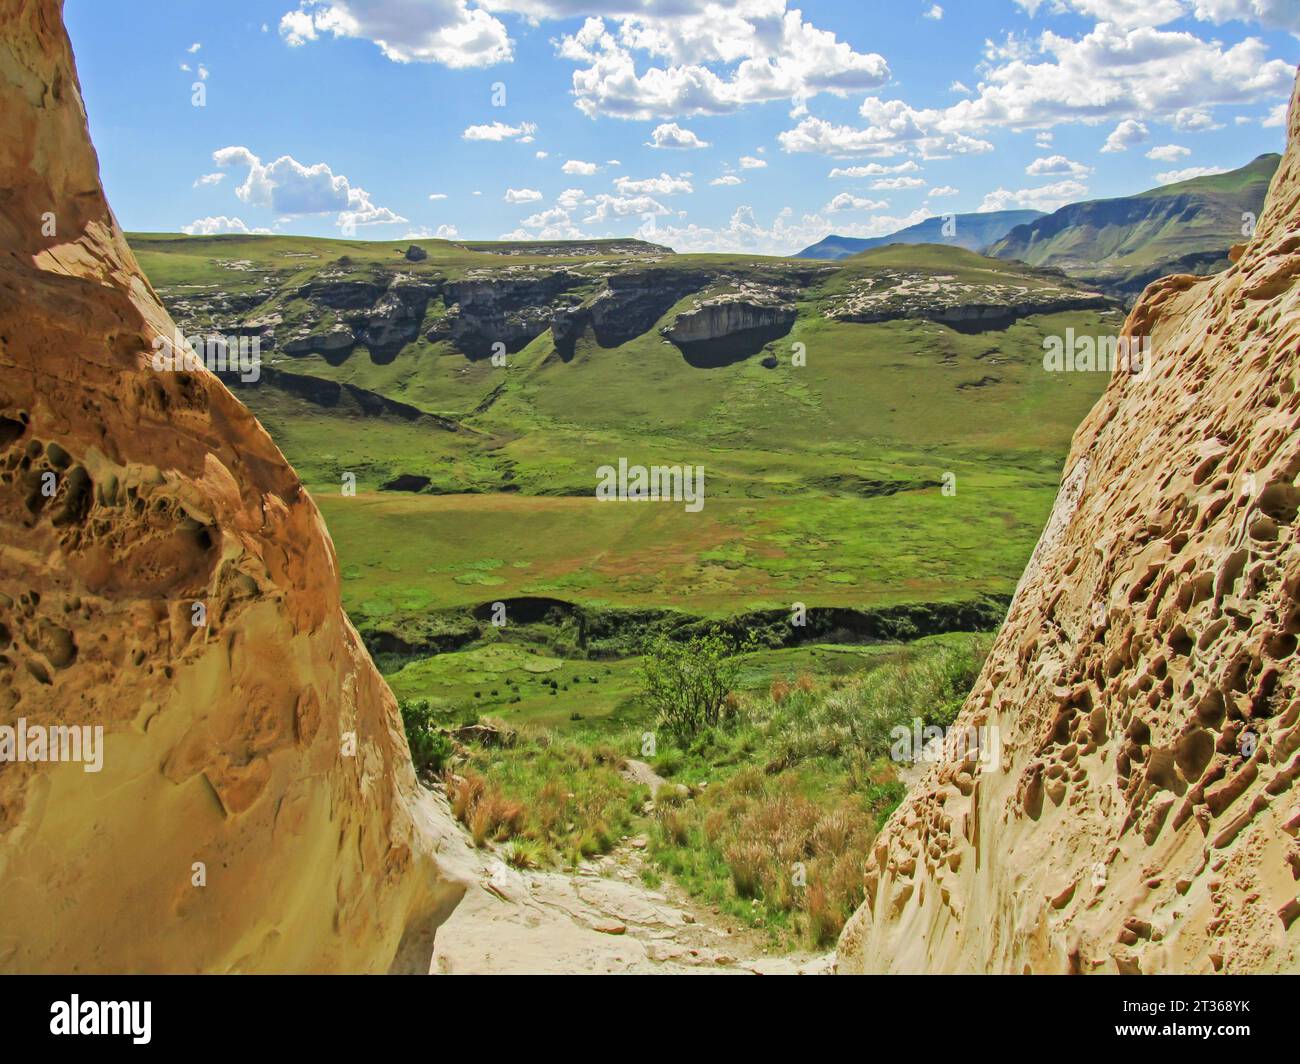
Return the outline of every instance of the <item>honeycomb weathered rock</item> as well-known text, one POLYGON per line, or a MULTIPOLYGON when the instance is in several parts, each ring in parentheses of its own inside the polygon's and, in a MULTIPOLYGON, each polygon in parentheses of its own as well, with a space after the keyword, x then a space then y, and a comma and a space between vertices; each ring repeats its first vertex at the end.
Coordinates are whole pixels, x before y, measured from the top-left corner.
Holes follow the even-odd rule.
POLYGON ((1230 269, 1212 278, 1172 276, 1150 286, 1126 322, 1126 336, 1151 339, 1153 364, 1145 378, 1119 373, 1075 436, 1058 503, 1015 596, 1006 624, 957 725, 998 726, 1004 753, 997 767, 946 762, 933 766, 883 830, 866 873, 867 900, 846 927, 839 945, 840 971, 1146 972, 1295 971, 1300 965, 1300 662, 1300 523, 1300 92, 1290 114, 1290 145, 1253 238, 1230 269))

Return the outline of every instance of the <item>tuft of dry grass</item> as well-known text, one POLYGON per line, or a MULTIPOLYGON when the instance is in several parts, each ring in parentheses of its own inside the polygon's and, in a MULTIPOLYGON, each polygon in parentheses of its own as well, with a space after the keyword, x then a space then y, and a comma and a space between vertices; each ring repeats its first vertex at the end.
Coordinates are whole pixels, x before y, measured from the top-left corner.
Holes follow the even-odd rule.
POLYGON ((483 847, 490 841, 505 841, 519 833, 525 821, 525 808, 520 802, 509 799, 499 789, 473 770, 467 770, 463 776, 448 775, 444 785, 453 815, 467 827, 476 846, 483 847))
POLYGON ((705 875, 715 860, 722 863, 733 898, 759 902, 754 913, 764 912, 772 922, 791 921, 799 937, 819 947, 832 942, 863 897, 863 873, 876 828, 876 816, 859 794, 849 791, 825 791, 793 770, 772 777, 753 765, 737 772, 731 779, 710 787, 689 804, 670 810, 658 810, 653 838, 654 855, 668 871, 688 879, 705 875))
MULTIPOLYGON (((459 775, 447 774, 444 786, 453 815, 467 828, 476 846, 484 847, 491 843, 531 843, 520 859, 544 864, 558 857, 571 862, 609 852, 629 830, 647 795, 646 789, 632 784, 618 774, 626 760, 614 745, 602 742, 591 746, 557 739, 537 729, 518 729, 510 745, 468 746, 468 762, 459 775)), ((507 860, 518 850, 513 844, 506 854, 507 860)))

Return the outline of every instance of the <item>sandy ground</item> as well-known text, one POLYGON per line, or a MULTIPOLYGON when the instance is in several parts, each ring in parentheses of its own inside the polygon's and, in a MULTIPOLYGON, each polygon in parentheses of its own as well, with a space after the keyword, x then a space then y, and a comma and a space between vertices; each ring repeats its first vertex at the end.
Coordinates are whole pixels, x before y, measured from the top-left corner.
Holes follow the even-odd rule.
MULTIPOLYGON (((443 838, 438 860, 470 885, 464 898, 437 932, 430 974, 822 974, 831 971, 834 955, 780 955, 770 953, 765 937, 695 903, 676 885, 666 881, 655 890, 642 883, 645 837, 627 838, 610 854, 583 864, 575 871, 519 871, 506 864, 491 848, 478 850, 464 833, 443 838)), ((628 772, 643 775, 649 766, 630 762, 628 772)), ((446 804, 441 795, 429 794, 428 802, 446 804)))

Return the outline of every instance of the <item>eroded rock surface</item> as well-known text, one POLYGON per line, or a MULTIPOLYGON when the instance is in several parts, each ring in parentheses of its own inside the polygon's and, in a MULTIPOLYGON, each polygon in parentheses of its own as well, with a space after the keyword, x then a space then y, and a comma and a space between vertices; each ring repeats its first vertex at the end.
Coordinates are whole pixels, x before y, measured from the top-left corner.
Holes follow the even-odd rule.
POLYGON ((976 332, 992 329, 1002 329, 1027 316, 1077 310, 1102 310, 1114 304, 1112 300, 1099 292, 1087 291, 1063 279, 1059 284, 1040 284, 1033 288, 1012 277, 1003 282, 969 283, 951 275, 885 269, 850 285, 846 293, 830 300, 823 314, 828 318, 839 321, 868 324, 904 319, 923 319, 943 324, 959 331, 976 332))
POLYGON ((958 727, 998 727, 1002 755, 995 764, 951 757, 931 767, 881 834, 866 874, 866 899, 839 942, 840 971, 1149 972, 1296 971, 1300 966, 1300 661, 1300 548, 1297 544, 1300 453, 1300 102, 1292 102, 1289 147, 1255 236, 1231 268, 1212 278, 1173 276, 1150 286, 1125 324, 1128 336, 1151 338, 1153 366, 1146 379, 1120 373, 1076 435, 1057 504, 958 727))
POLYGON ((340 608, 336 559, 318 510, 260 425, 211 373, 155 371, 153 341, 175 329, 135 262, 104 199, 58 0, 0 0, 0 550, 0 725, 103 727, 102 770, 87 773, 79 762, 0 762, 0 971, 366 971, 428 967, 434 930, 465 888, 443 874, 432 856, 438 838, 455 833, 449 820, 421 805, 394 701, 340 608))
POLYGON ((778 294, 765 291, 755 291, 724 295, 700 301, 676 317, 672 324, 663 329, 663 336, 680 346, 731 338, 741 334, 759 331, 774 331, 783 335, 793 326, 798 312, 795 305, 780 298, 778 294))

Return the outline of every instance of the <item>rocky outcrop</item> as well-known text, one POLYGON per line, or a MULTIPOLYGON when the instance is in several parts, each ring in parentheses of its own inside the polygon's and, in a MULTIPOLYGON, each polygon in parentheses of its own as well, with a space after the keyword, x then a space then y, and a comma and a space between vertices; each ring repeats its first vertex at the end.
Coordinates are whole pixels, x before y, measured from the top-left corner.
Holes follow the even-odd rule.
POLYGON ((663 315, 684 297, 701 290, 714 280, 714 275, 703 271, 657 270, 637 270, 610 274, 605 286, 596 296, 581 306, 557 312, 550 323, 555 347, 566 357, 571 355, 578 339, 590 328, 597 344, 604 348, 616 347, 650 331, 663 315))
POLYGON ((737 294, 717 297, 699 302, 691 309, 678 315, 672 324, 662 329, 662 335, 679 346, 703 343, 731 338, 740 334, 757 331, 785 333, 793 326, 797 313, 795 305, 773 298, 737 294))
POLYGON ((1254 237, 1231 268, 1216 277, 1171 276, 1148 288, 1125 324, 1127 336, 1151 339, 1153 363, 1146 377, 1119 373, 1076 435, 1057 504, 1014 598, 1005 626, 956 726, 998 728, 1001 756, 958 758, 951 745, 912 791, 879 837, 866 874, 866 902, 846 927, 838 947, 841 972, 1231 972, 1300 970, 1300 679, 1300 546, 1297 535, 1300 499, 1300 95, 1290 109, 1291 142, 1254 237))
POLYGON ((0 467, 0 726, 0 841, 0 969, 8 971, 370 971, 428 967, 434 930, 465 889, 442 874, 432 852, 451 822, 420 800, 394 701, 341 609, 335 555, 316 507, 262 427, 214 376, 203 370, 156 370, 154 343, 175 329, 128 249, 103 196, 58 0, 0 0, 0 467), (34 729, 60 739, 67 760, 54 761, 33 742, 34 729), (79 752, 59 729, 87 729, 79 752), (16 761, 12 735, 27 735, 26 759, 16 761))
POLYGON ((831 297, 824 311, 825 317, 842 322, 869 324, 908 319, 933 321, 964 333, 1004 329, 1026 316, 1084 310, 1101 310, 1115 305, 1113 300, 1100 292, 1086 291, 1064 280, 1031 285, 1018 278, 1000 282, 972 282, 960 280, 959 275, 882 269, 850 284, 842 295, 831 297))
POLYGON ((296 335, 284 342, 282 349, 285 354, 295 356, 313 353, 332 354, 351 350, 357 342, 357 336, 352 327, 344 323, 337 322, 320 329, 296 335))
POLYGON ((333 310, 364 310, 374 305, 387 288, 384 284, 374 281, 350 279, 337 279, 326 276, 313 280, 300 287, 296 294, 299 299, 333 310))
POLYGON ((427 333, 430 340, 448 339, 461 351, 472 358, 484 358, 494 353, 494 344, 503 344, 509 353, 517 352, 547 329, 556 313, 568 305, 561 294, 591 282, 583 275, 566 270, 523 271, 516 275, 476 277, 448 285, 444 297, 448 307, 447 314, 427 333))
MULTIPOLYGON (((327 357, 349 353, 360 342, 377 354, 394 353, 417 339, 429 303, 442 289, 441 282, 405 273, 399 273, 382 281, 340 280, 324 277, 300 286, 295 296, 309 305, 307 316, 299 321, 296 331, 281 342, 280 349, 287 355, 319 354, 327 357)), ((269 323, 270 344, 266 329, 261 330, 264 348, 270 349, 274 344, 275 327, 282 319, 277 313, 257 320, 269 323)), ((250 331, 253 323, 236 326, 236 331, 250 331)))
POLYGON ((370 350, 381 352, 399 350, 417 339, 430 299, 440 291, 441 286, 420 279, 399 274, 387 290, 368 312, 365 328, 362 337, 370 350))

